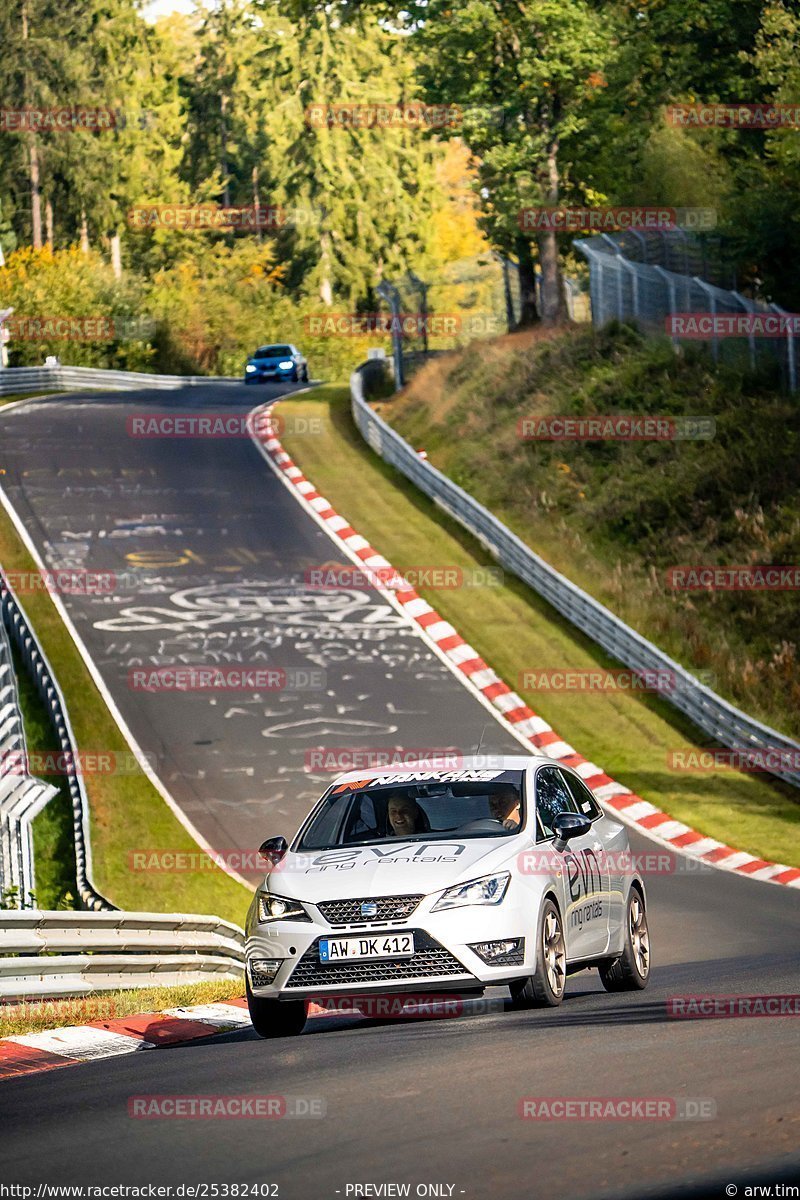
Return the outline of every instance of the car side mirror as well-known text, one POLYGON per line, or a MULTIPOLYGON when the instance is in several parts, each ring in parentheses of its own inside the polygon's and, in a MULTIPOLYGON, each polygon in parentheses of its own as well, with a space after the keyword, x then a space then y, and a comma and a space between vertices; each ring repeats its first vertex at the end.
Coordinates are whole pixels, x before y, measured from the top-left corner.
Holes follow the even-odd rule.
POLYGON ((272 866, 276 866, 283 858, 288 850, 288 844, 286 840, 282 835, 265 840, 259 848, 259 855, 266 862, 272 866))
POLYGON ((553 820, 552 825, 555 836, 553 844, 555 849, 560 853, 565 849, 569 840, 584 835, 590 831, 592 822, 587 816, 570 812, 563 812, 556 815, 553 820))

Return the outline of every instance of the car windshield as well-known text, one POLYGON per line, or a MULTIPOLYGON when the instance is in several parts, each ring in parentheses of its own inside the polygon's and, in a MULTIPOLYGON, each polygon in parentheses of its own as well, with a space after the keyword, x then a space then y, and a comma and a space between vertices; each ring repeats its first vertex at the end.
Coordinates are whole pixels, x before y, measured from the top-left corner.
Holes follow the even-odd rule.
POLYGON ((257 349, 253 356, 256 358, 282 357, 291 355, 292 351, 290 346, 286 345, 266 345, 257 349))
POLYGON ((301 835, 297 850, 320 850, 366 842, 419 839, 430 840, 455 834, 465 838, 482 838, 511 836, 520 830, 524 817, 524 773, 519 771, 491 772, 461 772, 461 776, 412 782, 398 778, 361 781, 337 785, 326 795, 301 835), (481 775, 491 775, 489 779, 474 778, 481 775))

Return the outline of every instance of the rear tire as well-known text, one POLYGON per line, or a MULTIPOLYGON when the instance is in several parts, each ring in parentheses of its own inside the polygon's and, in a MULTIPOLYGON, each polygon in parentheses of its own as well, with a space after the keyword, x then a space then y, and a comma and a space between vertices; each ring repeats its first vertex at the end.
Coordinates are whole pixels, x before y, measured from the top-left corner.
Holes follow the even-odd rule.
POLYGON ((248 1007, 253 1028, 259 1037, 267 1039, 295 1036, 301 1033, 306 1023, 306 1013, 305 1002, 301 1000, 282 1001, 266 998, 260 998, 252 995, 248 979, 245 984, 248 1007))
POLYGON ((552 900, 546 899, 542 908, 537 934, 536 968, 534 974, 526 979, 511 985, 512 1007, 517 1008, 544 1007, 557 1007, 563 1002, 566 977, 566 949, 560 912, 552 900))
POLYGON ((307 383, 309 380, 308 370, 307 365, 303 367, 301 378, 301 381, 307 383))
POLYGON ((611 963, 599 968, 600 979, 606 991, 615 992, 644 989, 649 981, 650 967, 650 945, 645 904, 643 896, 637 887, 632 887, 629 895, 625 923, 625 944, 622 955, 611 963))

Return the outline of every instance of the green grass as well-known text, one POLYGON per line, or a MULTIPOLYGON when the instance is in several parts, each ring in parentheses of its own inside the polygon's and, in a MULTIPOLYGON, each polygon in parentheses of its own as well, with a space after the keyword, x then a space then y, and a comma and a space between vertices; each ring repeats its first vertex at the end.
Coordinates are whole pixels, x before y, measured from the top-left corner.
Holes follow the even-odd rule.
MULTIPOLYGON (((69 909, 78 907, 73 834, 73 814, 69 790, 64 776, 42 775, 43 780, 58 788, 58 792, 34 819, 32 827, 36 884, 34 897, 36 906, 45 909, 69 909)), ((13 659, 28 751, 55 749, 55 739, 47 718, 47 712, 33 683, 25 670, 19 653, 13 647, 13 659)))
POLYGON ((139 1013, 156 1013, 172 1008, 241 998, 244 990, 243 979, 222 980, 196 984, 108 992, 89 996, 54 1000, 5 1002, 0 1007, 0 1038, 45 1030, 113 1019, 139 1013))
POLYGON ((0 395, 0 408, 6 405, 23 399, 36 398, 49 395, 64 394, 59 390, 38 390, 34 392, 0 395))
POLYGON ((714 689, 753 716, 791 736, 800 737, 800 591, 675 591, 666 585, 669 567, 697 564, 729 565, 800 564, 800 408, 796 398, 780 394, 772 377, 714 365, 706 352, 688 349, 679 358, 668 341, 645 339, 629 327, 611 327, 601 333, 575 330, 482 343, 428 365, 398 398, 380 406, 384 415, 414 446, 424 446, 432 462, 486 506, 556 568, 689 669, 709 671, 714 689), (549 415, 584 416, 611 413, 712 417, 716 434, 710 441, 630 442, 522 441, 517 428, 520 418, 549 415))
MULTIPOLYGON (((800 866, 800 808, 795 790, 763 775, 748 775, 728 770, 701 774, 675 771, 667 765, 668 752, 694 748, 702 744, 694 728, 664 701, 623 692, 599 693, 553 691, 536 693, 516 686, 520 672, 545 667, 582 670, 617 666, 527 587, 509 577, 499 586, 420 591, 505 680, 576 749, 647 800, 704 833, 771 860, 800 866)), ((465 570, 495 565, 474 539, 369 450, 352 424, 346 387, 323 387, 307 398, 283 401, 280 410, 290 430, 292 414, 322 418, 323 433, 286 435, 283 442, 295 461, 341 514, 398 568, 434 564, 460 567, 465 570)))
MULTIPOLYGON (((120 908, 145 911, 178 911, 210 913, 242 925, 251 894, 217 867, 196 871, 149 873, 132 869, 129 855, 132 850, 163 850, 191 853, 199 849, 142 771, 130 774, 86 774, 95 886, 120 908)), ((20 598, 65 696, 79 750, 109 752, 126 755, 129 749, 46 591, 37 591, 20 598)), ((0 510, 0 563, 9 572, 35 573, 36 568, 6 513, 0 510)), ((58 809, 34 832, 41 845, 59 845, 58 809)), ((38 888, 45 887, 52 896, 62 886, 67 868, 40 871, 37 864, 38 888)), ((40 732, 46 750, 54 748, 49 733, 40 732)), ((38 748, 29 737, 29 750, 38 748)))

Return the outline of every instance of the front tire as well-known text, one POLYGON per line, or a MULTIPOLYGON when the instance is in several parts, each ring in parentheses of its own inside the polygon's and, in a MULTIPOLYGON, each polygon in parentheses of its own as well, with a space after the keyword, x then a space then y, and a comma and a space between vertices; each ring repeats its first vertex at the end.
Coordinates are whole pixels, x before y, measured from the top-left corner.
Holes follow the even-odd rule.
POLYGON ((246 980, 246 994, 249 1012, 253 1028, 259 1037, 267 1039, 300 1035, 306 1023, 306 1013, 305 1002, 301 1000, 282 1001, 257 997, 252 994, 248 980, 246 980))
POLYGON ((644 897, 636 887, 632 887, 628 899, 625 927, 625 943, 622 955, 611 963, 599 968, 601 981, 606 991, 613 992, 640 990, 645 988, 649 980, 651 959, 649 934, 644 897))
POLYGON ((546 899, 541 912, 537 934, 536 968, 533 975, 511 986, 512 1006, 516 1008, 543 1007, 558 1007, 563 1001, 566 977, 566 949, 560 912, 552 900, 546 899))

